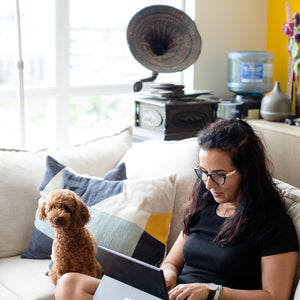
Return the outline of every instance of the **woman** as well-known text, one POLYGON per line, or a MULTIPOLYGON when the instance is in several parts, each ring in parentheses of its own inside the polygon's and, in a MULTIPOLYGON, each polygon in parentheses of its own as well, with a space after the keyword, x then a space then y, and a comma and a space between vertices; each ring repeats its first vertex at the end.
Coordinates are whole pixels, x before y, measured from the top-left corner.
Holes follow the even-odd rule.
MULTIPOLYGON (((195 169, 198 178, 194 185, 190 201, 185 214, 183 230, 162 265, 169 294, 170 300, 206 300, 250 299, 261 300, 288 300, 291 290, 296 268, 298 255, 298 242, 292 222, 285 212, 281 199, 267 168, 263 145, 252 129, 246 122, 239 120, 224 120, 212 124, 199 133, 199 164, 195 169)), ((81 274, 69 273, 61 278, 56 289, 56 299, 91 299, 99 284, 98 280, 81 274)))
POLYGON ((298 255, 298 244, 296 234, 291 220, 285 212, 280 196, 273 182, 267 167, 263 145, 250 126, 242 120, 224 120, 212 124, 199 133, 199 164, 195 169, 198 179, 194 186, 191 199, 186 211, 183 230, 162 265, 169 291, 170 300, 177 299, 201 300, 212 299, 222 300, 247 299, 265 300, 274 299, 279 300, 289 299, 296 268, 298 255))

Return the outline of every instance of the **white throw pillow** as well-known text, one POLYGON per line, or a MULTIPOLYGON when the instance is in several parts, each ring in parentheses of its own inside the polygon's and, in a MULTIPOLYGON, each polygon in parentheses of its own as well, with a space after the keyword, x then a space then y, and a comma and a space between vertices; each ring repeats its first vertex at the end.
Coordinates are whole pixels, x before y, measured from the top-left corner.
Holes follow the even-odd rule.
POLYGON ((57 150, 49 149, 40 153, 44 158, 47 155, 51 156, 63 164, 82 174, 87 174, 90 176, 103 176, 110 170, 116 166, 116 165, 131 146, 132 144, 132 127, 128 127, 121 132, 94 140, 86 144, 81 145, 68 148, 64 148, 57 150))
POLYGON ((178 141, 171 141, 149 140, 135 144, 125 155, 121 161, 126 163, 127 178, 163 176, 173 173, 177 173, 176 192, 173 214, 171 223, 171 227, 167 247, 168 251, 177 238, 179 233, 182 228, 183 222, 184 205, 188 199, 189 190, 194 182, 195 176, 193 167, 197 165, 199 158, 199 147, 197 142, 197 138, 191 138, 178 141))
POLYGON ((21 151, 12 151, 0 150, 0 209, 1 213, 0 224, 0 258, 16 255, 21 253, 27 246, 27 244, 30 240, 33 227, 34 215, 36 207, 36 202, 39 197, 39 188, 44 172, 44 161, 34 153, 21 151))
POLYGON ((48 153, 55 158, 78 172, 92 176, 103 176, 106 172, 115 167, 123 156, 132 145, 132 128, 129 127, 124 130, 114 135, 103 137, 86 144, 62 149, 41 151, 36 153, 28 151, 21 151, 0 149, 0 209, 1 213, 0 224, 0 258, 18 255, 25 251, 31 239, 37 202, 39 198, 39 188, 46 168, 45 159, 48 153))

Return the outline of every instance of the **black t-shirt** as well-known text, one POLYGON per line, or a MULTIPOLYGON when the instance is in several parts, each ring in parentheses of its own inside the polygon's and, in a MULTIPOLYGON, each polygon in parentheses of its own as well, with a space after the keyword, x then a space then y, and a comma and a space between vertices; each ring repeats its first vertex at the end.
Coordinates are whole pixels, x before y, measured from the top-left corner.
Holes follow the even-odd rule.
MULTIPOLYGON (((210 205, 193 217, 189 230, 189 237, 184 246, 183 250, 183 254, 185 262, 183 269, 178 279, 178 283, 187 283, 200 282, 207 283, 211 282, 236 289, 262 289, 261 274, 261 257, 276 254, 294 251, 298 251, 298 245, 297 236, 291 218, 281 209, 274 207, 270 210, 263 225, 256 229, 256 233, 251 235, 241 234, 231 242, 224 246, 213 241, 226 218, 220 217, 216 214, 217 203, 210 205)), ((253 232, 250 227, 243 232, 253 232)))

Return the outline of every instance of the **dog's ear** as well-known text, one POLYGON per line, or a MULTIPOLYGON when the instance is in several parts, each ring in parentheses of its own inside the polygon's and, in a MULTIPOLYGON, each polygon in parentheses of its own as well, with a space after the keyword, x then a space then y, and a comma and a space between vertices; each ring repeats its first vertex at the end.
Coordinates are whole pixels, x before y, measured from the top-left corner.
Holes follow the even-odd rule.
POLYGON ((81 199, 77 194, 75 198, 76 202, 76 208, 73 213, 73 218, 74 224, 75 224, 80 227, 82 227, 89 222, 90 218, 90 214, 87 206, 81 199))
POLYGON ((40 220, 45 220, 47 216, 46 213, 46 201, 42 201, 44 202, 40 205, 39 210, 39 216, 40 220))
POLYGON ((80 201, 80 217, 84 226, 86 224, 89 222, 90 218, 90 214, 87 206, 84 202, 80 201))

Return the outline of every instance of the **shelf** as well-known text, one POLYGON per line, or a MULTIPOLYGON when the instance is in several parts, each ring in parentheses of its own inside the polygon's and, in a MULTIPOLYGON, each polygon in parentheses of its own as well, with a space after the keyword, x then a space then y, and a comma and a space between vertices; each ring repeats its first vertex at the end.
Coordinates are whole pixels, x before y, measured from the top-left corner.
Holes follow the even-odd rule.
POLYGON ((248 122, 251 126, 258 127, 262 129, 271 130, 271 131, 280 132, 284 134, 292 135, 300 137, 300 127, 298 127, 294 125, 289 125, 283 122, 273 122, 260 119, 258 120, 248 120, 248 122))
POLYGON ((249 120, 248 122, 262 139, 266 149, 268 157, 271 163, 271 170, 273 170, 272 175, 276 178, 299 188, 300 188, 300 127, 286 124, 282 122, 274 122, 263 120, 249 120))

